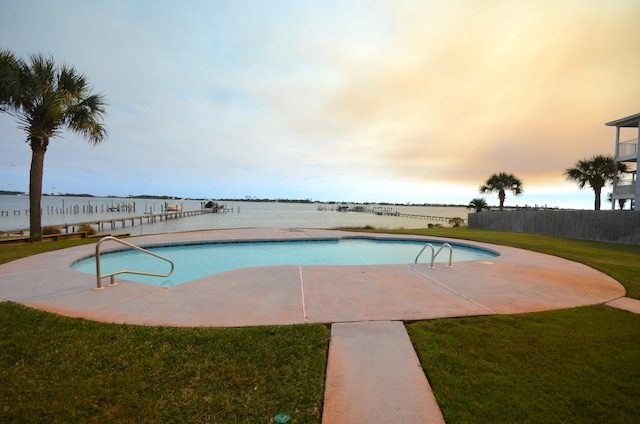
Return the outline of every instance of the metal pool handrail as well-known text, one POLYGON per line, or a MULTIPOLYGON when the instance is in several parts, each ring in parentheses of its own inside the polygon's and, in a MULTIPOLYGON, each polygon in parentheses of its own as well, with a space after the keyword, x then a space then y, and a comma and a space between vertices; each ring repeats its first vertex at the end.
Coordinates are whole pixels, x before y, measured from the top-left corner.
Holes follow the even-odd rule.
POLYGON ((169 259, 130 243, 124 241, 112 236, 105 236, 96 243, 96 270, 97 286, 96 291, 104 288, 101 284, 101 278, 110 277, 110 285, 113 286, 117 285, 114 280, 114 276, 120 274, 124 273, 162 277, 168 277, 173 273, 174 267, 174 263, 169 259), (109 240, 112 240, 132 248, 170 263, 171 267, 170 271, 166 274, 129 270, 122 270, 101 275, 100 268, 100 247, 102 243, 109 240))
POLYGON ((445 243, 435 252, 434 246, 430 243, 426 243, 424 247, 420 251, 416 257, 414 263, 417 263, 419 258, 426 248, 429 247, 431 250, 431 257, 430 268, 434 268, 434 263, 435 259, 442 250, 443 248, 447 247, 449 250, 449 260, 448 267, 452 267, 452 257, 453 251, 452 247, 449 243, 445 243))

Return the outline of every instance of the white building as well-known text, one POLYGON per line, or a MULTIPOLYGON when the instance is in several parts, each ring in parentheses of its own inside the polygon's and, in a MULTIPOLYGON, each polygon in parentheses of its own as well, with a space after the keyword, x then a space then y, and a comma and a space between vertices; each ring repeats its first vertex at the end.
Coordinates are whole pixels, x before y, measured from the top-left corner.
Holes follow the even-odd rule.
POLYGON ((615 209, 619 199, 625 199, 631 201, 631 209, 640 211, 640 186, 637 176, 637 165, 640 160, 640 151, 638 148, 638 142, 640 138, 640 113, 606 123, 606 126, 616 126, 615 153, 614 157, 616 173, 617 174, 618 163, 626 163, 628 169, 630 173, 621 175, 620 178, 616 175, 613 182, 612 209, 615 209))

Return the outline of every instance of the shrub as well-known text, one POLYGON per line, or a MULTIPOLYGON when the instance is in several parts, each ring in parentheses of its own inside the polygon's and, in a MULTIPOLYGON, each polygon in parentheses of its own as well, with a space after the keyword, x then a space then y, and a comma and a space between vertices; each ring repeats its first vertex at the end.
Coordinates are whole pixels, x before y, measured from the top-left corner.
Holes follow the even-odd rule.
POLYGON ((42 233, 43 235, 47 235, 60 234, 61 232, 59 228, 58 227, 50 226, 44 226, 42 229, 42 233))
POLYGON ((460 227, 463 225, 464 221, 464 219, 459 217, 454 217, 449 220, 449 224, 453 226, 454 227, 460 227))
POLYGON ((96 230, 89 224, 85 223, 80 225, 79 230, 80 232, 84 232, 88 235, 90 236, 96 234, 96 230))

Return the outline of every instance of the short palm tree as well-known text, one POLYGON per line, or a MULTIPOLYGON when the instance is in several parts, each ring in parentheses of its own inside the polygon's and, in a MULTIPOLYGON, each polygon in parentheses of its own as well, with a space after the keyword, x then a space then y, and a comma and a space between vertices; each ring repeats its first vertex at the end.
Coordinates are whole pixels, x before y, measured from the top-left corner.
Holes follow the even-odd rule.
POLYGON ((498 193, 500 210, 503 210, 505 197, 506 197, 506 191, 510 191, 515 195, 520 195, 523 191, 522 182, 512 174, 508 174, 503 172, 501 173, 492 175, 483 186, 480 187, 480 193, 487 193, 496 192, 498 193))
POLYGON ((471 200, 467 206, 467 209, 472 209, 476 212, 482 212, 483 210, 487 210, 490 208, 489 207, 485 199, 481 198, 475 198, 471 200))
MULTIPOLYGON (((620 210, 623 210, 625 206, 626 202, 627 199, 623 198, 619 198, 618 201, 618 205, 620 210)), ((613 202, 613 193, 609 193, 608 196, 608 200, 609 202, 613 202)))
MULTIPOLYGON (((576 164, 574 168, 565 169, 565 175, 567 179, 578 183, 581 190, 588 184, 594 190, 595 198, 595 202, 594 206, 595 210, 601 210, 601 192, 603 187, 609 182, 613 181, 616 171, 614 158, 611 156, 595 155, 588 159, 579 160, 576 164)), ((618 163, 617 173, 627 173, 628 169, 625 163, 618 163)))
POLYGON ((0 111, 8 113, 15 117, 27 135, 27 141, 32 151, 29 188, 30 204, 30 241, 42 241, 41 210, 41 203, 44 157, 50 138, 58 136, 64 127, 83 136, 86 140, 95 145, 105 140, 107 132, 101 121, 105 114, 106 101, 102 95, 92 94, 86 77, 71 67, 64 65, 58 66, 51 57, 33 54, 28 62, 15 57, 11 51, 0 50, 0 111))

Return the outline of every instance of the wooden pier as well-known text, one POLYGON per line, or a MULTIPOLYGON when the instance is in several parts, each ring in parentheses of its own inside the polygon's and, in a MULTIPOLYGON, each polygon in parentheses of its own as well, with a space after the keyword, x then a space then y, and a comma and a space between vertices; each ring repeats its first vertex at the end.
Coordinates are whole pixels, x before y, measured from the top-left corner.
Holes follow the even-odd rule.
MULTIPOLYGON (((130 226, 135 226, 137 222, 140 225, 147 223, 152 223, 167 220, 193 216, 217 212, 211 209, 197 209, 199 210, 165 212, 156 214, 146 214, 138 216, 113 218, 104 220, 90 221, 69 224, 57 225, 51 225, 47 226, 57 228, 65 233, 76 233, 83 226, 90 226, 99 232, 109 228, 111 230, 119 228, 125 228, 130 222, 130 226)), ((0 235, 22 235, 30 233, 28 228, 1 232, 0 235)))
POLYGON ((131 217, 123 217, 97 221, 93 221, 75 224, 66 224, 59 227, 67 232, 69 232, 70 227, 72 232, 78 227, 84 224, 85 225, 95 226, 98 231, 104 230, 106 225, 110 227, 107 229, 124 228, 129 221, 133 227, 138 222, 140 226, 144 223, 151 223, 166 220, 193 216, 210 213, 214 212, 209 209, 198 209, 200 210, 182 211, 173 211, 156 214, 148 214, 131 217), (122 224, 118 227, 118 223, 122 224))
MULTIPOLYGON (((389 216, 393 216, 417 219, 423 219, 431 221, 439 221, 448 222, 452 217, 447 217, 426 215, 402 213, 395 210, 389 206, 381 206, 359 205, 348 207, 347 211, 352 212, 368 213, 371 214, 389 216)), ((466 219, 462 218, 465 223, 466 219)))

